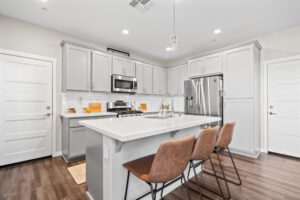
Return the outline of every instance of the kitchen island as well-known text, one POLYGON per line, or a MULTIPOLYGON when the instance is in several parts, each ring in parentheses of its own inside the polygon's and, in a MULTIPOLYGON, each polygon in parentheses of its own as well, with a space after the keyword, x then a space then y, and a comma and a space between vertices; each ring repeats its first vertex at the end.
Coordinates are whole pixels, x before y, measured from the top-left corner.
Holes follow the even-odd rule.
MULTIPOLYGON (((79 121, 80 124, 89 128, 88 135, 88 139, 86 151, 86 158, 87 168, 86 170, 88 191, 87 196, 92 200, 120 200, 124 198, 125 187, 126 183, 127 171, 122 167, 123 163, 155 153, 162 142, 173 139, 178 139, 190 135, 198 135, 202 127, 212 123, 219 122, 222 118, 190 115, 184 115, 165 119, 160 119, 155 116, 129 117, 127 118, 114 118, 94 120, 89 120, 79 121)), ((128 200, 135 199, 149 191, 149 186, 132 175, 129 183, 128 200)), ((177 182, 165 190, 165 194, 171 191, 181 183, 177 182)), ((143 199, 150 199, 149 195, 143 199)))

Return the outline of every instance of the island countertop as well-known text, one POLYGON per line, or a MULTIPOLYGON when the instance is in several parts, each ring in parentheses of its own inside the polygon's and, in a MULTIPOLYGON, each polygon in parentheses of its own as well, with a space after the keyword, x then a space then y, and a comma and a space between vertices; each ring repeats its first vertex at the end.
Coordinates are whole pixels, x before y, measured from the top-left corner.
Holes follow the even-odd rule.
POLYGON ((97 120, 85 120, 79 121, 80 124, 95 131, 117 140, 123 142, 134 140, 157 135, 189 128, 203 125, 220 121, 222 119, 218 117, 201 116, 195 115, 184 115, 165 119, 149 118, 149 116, 145 116, 122 118, 96 119, 97 120))

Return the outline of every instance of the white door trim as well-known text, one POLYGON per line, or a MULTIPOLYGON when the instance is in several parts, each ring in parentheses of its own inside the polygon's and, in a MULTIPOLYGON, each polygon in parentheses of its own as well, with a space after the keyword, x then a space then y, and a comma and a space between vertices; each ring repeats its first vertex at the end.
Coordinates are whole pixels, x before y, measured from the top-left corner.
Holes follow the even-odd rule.
POLYGON ((56 100, 57 96, 56 91, 57 91, 56 86, 57 88, 56 79, 56 73, 57 59, 55 58, 48 57, 31 54, 26 53, 12 50, 2 49, 0 47, 0 54, 2 54, 16 56, 22 57, 35 59, 45 61, 51 62, 52 64, 52 110, 52 156, 54 157, 60 154, 57 152, 56 147, 56 140, 57 138, 56 129, 57 109, 57 105, 56 100))
POLYGON ((295 60, 299 60, 300 58, 300 54, 296 56, 287 57, 276 59, 275 59, 263 62, 263 65, 261 69, 261 75, 262 73, 261 80, 262 85, 261 90, 261 116, 262 121, 261 126, 261 152, 267 153, 268 151, 268 83, 268 66, 271 64, 279 63, 284 62, 295 60))

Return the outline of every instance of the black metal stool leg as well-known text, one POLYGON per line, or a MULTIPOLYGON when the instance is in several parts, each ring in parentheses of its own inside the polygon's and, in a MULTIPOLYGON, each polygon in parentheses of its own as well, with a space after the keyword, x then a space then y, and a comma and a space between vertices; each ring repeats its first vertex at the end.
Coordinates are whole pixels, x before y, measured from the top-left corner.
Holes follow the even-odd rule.
POLYGON ((127 177, 126 186, 125 193, 124 200, 127 200, 127 195, 129 183, 130 173, 130 171, 128 171, 127 177))
POLYGON ((155 193, 153 187, 151 183, 148 183, 150 187, 151 191, 152 200, 156 200, 155 193))
POLYGON ((213 172, 217 182, 219 190, 220 190, 221 195, 225 200, 225 197, 222 189, 218 178, 216 172, 212 161, 210 156, 209 155, 209 160, 212 167, 213 172))
POLYGON ((190 192, 188 188, 188 186, 186 186, 187 183, 184 173, 182 173, 182 177, 184 181, 184 182, 183 186, 186 188, 188 196, 188 199, 191 200, 191 197, 190 192))
MULTIPOLYGON (((225 148, 229 151, 227 151, 229 155, 234 168, 236 174, 239 181, 238 182, 228 179, 226 179, 227 182, 237 185, 242 185, 242 182, 236 166, 234 160, 230 151, 228 147, 225 148)), ((213 173, 203 170, 203 173, 210 174, 208 175, 216 176, 213 173)), ((217 176, 218 178, 223 179, 224 179, 224 178, 218 175, 217 176)), ((223 152, 225 152, 224 150, 223 152)))
POLYGON ((161 193, 161 199, 163 200, 163 195, 165 184, 166 183, 163 183, 161 193))
POLYGON ((226 150, 227 149, 233 165, 237 176, 239 181, 237 182, 235 182, 228 180, 227 181, 237 185, 241 185, 242 183, 241 179, 236 166, 233 158, 231 153, 228 146, 227 148, 226 146, 226 150))
POLYGON ((199 195, 201 200, 202 200, 202 193, 200 188, 200 184, 197 176, 196 169, 193 163, 194 162, 191 162, 195 177, 197 184, 199 195))
POLYGON ((226 177, 224 171, 223 166, 220 159, 219 154, 220 153, 216 153, 219 164, 223 178, 225 183, 228 194, 228 197, 225 199, 230 199, 231 197, 230 191, 229 188, 226 177))

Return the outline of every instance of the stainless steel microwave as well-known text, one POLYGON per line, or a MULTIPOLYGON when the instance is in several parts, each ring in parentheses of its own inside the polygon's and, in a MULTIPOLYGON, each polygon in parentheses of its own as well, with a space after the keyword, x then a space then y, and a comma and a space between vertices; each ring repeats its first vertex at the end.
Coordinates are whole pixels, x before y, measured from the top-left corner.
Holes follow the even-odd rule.
POLYGON ((112 92, 127 93, 136 93, 137 87, 137 80, 135 77, 131 77, 119 75, 113 74, 111 78, 111 90, 112 92))

